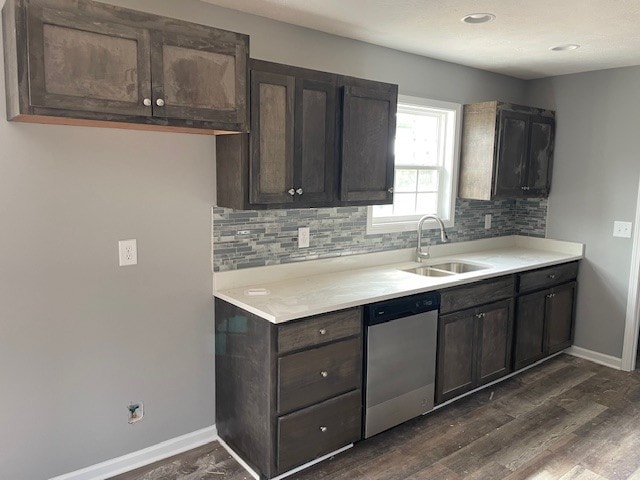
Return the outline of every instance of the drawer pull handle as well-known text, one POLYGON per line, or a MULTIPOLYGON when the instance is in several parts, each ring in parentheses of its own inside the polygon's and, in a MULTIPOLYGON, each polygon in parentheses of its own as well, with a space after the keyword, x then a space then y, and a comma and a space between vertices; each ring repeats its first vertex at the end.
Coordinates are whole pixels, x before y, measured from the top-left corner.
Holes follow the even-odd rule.
POLYGON ((320 374, 323 378, 326 378, 328 376, 328 372, 326 371, 321 371, 320 374))
POLYGON ((325 335, 327 333, 326 329, 323 328, 319 330, 319 334, 321 335, 325 335))
POLYGON ((548 277, 550 279, 554 279, 556 278, 556 274, 549 274, 548 277))
POLYGON ((547 295, 547 298, 551 298, 555 297, 556 294, 555 293, 551 293, 547 295))
POLYGON ((325 426, 321 426, 320 429, 321 432, 324 433, 329 429, 325 426))
POLYGON ((483 318, 487 315, 484 313, 479 313, 475 315, 477 316, 475 317, 479 318, 483 318))

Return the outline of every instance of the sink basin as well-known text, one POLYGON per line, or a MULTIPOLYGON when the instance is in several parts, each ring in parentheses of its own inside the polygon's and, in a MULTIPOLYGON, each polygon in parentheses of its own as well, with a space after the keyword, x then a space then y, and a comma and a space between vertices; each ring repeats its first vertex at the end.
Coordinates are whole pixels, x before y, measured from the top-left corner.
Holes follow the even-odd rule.
POLYGON ((433 267, 426 266, 424 267, 420 267, 404 270, 411 273, 424 276, 439 277, 453 275, 454 272, 447 271, 433 268, 433 267))
POLYGON ((467 263, 459 262, 448 262, 431 266, 432 269, 442 270, 454 273, 465 273, 485 269, 486 267, 476 265, 467 263))
POLYGON ((475 271, 485 269, 486 267, 476 265, 462 262, 449 262, 435 265, 418 267, 410 269, 403 270, 411 273, 424 276, 437 277, 441 277, 475 271))

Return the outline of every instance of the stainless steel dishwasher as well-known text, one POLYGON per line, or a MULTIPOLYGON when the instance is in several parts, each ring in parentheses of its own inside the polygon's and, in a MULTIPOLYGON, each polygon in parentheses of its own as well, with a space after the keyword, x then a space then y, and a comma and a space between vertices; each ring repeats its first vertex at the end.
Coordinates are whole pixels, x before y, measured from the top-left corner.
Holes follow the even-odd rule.
POLYGON ((438 312, 440 296, 436 293, 425 293, 372 304, 365 307, 366 342, 365 363, 366 381, 364 398, 365 402, 364 437, 367 438, 429 411, 433 409, 434 403, 438 312))

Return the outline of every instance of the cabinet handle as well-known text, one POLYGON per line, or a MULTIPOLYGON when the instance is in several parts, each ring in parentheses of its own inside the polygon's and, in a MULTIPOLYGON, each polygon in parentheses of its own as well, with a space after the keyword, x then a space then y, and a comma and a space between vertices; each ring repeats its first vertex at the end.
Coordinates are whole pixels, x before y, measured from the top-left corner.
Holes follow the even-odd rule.
POLYGON ((288 190, 288 194, 292 196, 296 195, 295 194, 295 190, 292 188, 288 190))
POLYGON ((547 295, 547 298, 551 298, 555 297, 556 294, 555 293, 551 293, 547 295))
POLYGON ((320 430, 323 434, 324 433, 329 429, 325 426, 320 426, 320 430))
POLYGON ((393 194, 394 190, 394 188, 392 187, 387 189, 388 193, 393 194))
POLYGON ((556 278, 556 274, 549 274, 548 277, 550 279, 554 279, 556 278))
POLYGON ((302 195, 303 194, 303 190, 302 188, 298 188, 296 191, 296 192, 298 195, 302 195))
POLYGON ((325 335, 327 333, 326 329, 323 328, 319 330, 319 334, 321 335, 325 335))
POLYGON ((156 100, 156 104, 158 107, 162 107, 165 106, 165 101, 163 99, 159 98, 156 100))
POLYGON ((326 371, 321 371, 320 374, 323 378, 326 378, 328 376, 328 372, 326 371))
POLYGON ((144 98, 143 103, 144 106, 149 107, 152 105, 152 102, 150 98, 144 98))

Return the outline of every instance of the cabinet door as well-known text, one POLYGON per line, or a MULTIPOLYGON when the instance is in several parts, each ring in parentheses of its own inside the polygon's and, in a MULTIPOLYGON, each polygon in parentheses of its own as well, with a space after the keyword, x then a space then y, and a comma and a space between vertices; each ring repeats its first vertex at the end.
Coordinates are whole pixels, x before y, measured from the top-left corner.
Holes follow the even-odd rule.
POLYGON ((546 355, 545 334, 545 298, 549 291, 543 291, 521 296, 517 299, 515 344, 515 354, 514 367, 516 370, 532 363, 542 358, 546 355))
POLYGON ((337 88, 335 83, 320 82, 304 78, 296 78, 295 106, 294 185, 296 189, 296 201, 309 205, 317 203, 326 205, 334 199, 334 174, 336 170, 336 151, 335 144, 337 88))
POLYGON ((482 385, 508 374, 511 368, 512 329, 513 323, 513 301, 509 299, 478 308, 478 351, 477 384, 482 385))
POLYGON ((529 188, 525 191, 527 196, 535 197, 548 196, 550 187, 554 138, 555 122, 553 118, 538 116, 533 116, 531 120, 530 129, 530 136, 528 152, 528 169, 526 186, 529 188))
POLYGON ((546 300, 546 310, 548 353, 552 354, 569 347, 573 343, 574 309, 574 303, 576 287, 576 283, 573 282, 553 288, 547 295, 546 300))
POLYGON ((152 116, 152 107, 144 105, 144 99, 151 99, 150 37, 148 30, 119 24, 109 15, 98 11, 88 13, 80 9, 69 11, 62 9, 52 9, 35 5, 27 5, 29 73, 29 102, 32 107, 60 109, 59 116, 72 116, 74 111, 136 116, 152 116))
POLYGON ((377 204, 392 203, 392 192, 394 172, 394 152, 393 148, 396 126, 397 92, 382 88, 378 90, 351 86, 345 86, 343 94, 343 113, 341 187, 341 202, 349 202, 377 204))
POLYGON ((439 317, 437 365, 436 398, 438 404, 472 389, 475 385, 476 345, 475 339, 476 335, 476 309, 471 309, 439 317))
POLYGON ((496 167, 494 183, 494 195, 498 197, 519 197, 523 195, 526 182, 526 169, 530 115, 522 113, 503 110, 500 114, 498 138, 498 155, 496 161, 496 167))
POLYGON ((250 204, 284 204, 293 202, 295 193, 293 178, 293 150, 295 77, 252 70, 251 75, 251 142, 249 182, 250 186, 250 204))
POLYGON ((237 130, 245 130, 247 118, 247 73, 248 45, 238 34, 194 25, 186 32, 160 31, 154 32, 151 56, 153 81, 154 116, 211 122, 238 126, 237 130))

